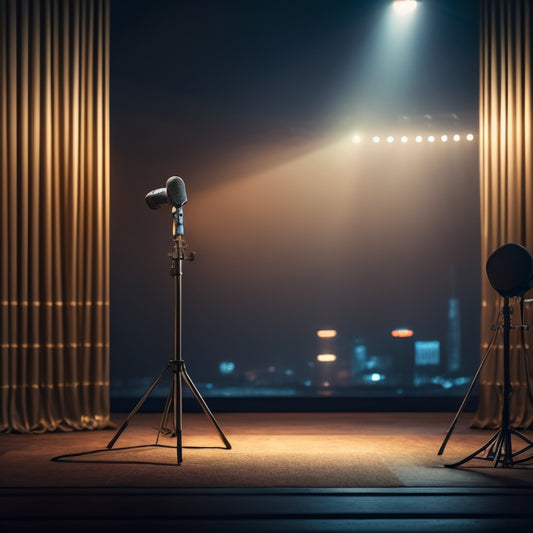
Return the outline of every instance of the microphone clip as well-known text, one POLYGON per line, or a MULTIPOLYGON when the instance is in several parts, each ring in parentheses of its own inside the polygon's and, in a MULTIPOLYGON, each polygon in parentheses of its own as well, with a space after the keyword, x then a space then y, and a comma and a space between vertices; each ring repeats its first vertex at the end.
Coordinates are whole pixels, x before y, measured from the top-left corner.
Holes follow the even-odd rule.
POLYGON ((173 233, 174 237, 177 235, 184 236, 183 211, 182 207, 172 207, 173 225, 173 233))

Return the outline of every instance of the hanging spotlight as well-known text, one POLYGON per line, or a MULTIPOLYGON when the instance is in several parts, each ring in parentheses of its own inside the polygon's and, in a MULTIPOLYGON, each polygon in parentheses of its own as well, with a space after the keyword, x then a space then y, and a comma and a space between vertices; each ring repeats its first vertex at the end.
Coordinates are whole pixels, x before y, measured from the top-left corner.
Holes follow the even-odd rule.
POLYGON ((412 13, 416 9, 417 5, 417 0, 395 0, 392 5, 393 9, 400 15, 406 15, 412 13))

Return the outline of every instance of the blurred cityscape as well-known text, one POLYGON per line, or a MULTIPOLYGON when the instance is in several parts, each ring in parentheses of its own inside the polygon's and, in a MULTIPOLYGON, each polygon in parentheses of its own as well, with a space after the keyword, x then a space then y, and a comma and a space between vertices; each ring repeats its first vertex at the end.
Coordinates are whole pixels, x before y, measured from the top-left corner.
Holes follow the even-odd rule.
MULTIPOLYGON (((363 396, 437 396, 443 394, 457 396, 464 394, 473 377, 462 373, 460 300, 452 296, 448 301, 447 339, 420 339, 409 327, 393 329, 390 333, 389 352, 377 356, 363 338, 353 338, 348 344, 339 342, 338 332, 334 330, 320 330, 313 333, 316 337, 316 354, 302 367, 270 364, 260 368, 239 369, 232 360, 219 361, 217 378, 206 381, 196 381, 195 377, 191 376, 203 397, 234 397, 363 396)), ((134 381, 114 381, 112 385, 112 397, 140 397, 156 377, 152 376, 134 381)), ((157 396, 168 395, 168 387, 157 387, 152 393, 157 396)), ((184 386, 184 396, 191 392, 184 386)))

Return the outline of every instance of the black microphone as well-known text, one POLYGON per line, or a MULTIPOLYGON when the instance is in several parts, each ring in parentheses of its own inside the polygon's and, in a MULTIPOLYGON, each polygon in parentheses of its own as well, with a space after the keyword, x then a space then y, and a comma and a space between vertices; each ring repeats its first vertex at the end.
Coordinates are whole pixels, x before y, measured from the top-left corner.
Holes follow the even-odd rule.
POLYGON ((166 188, 160 188, 151 191, 146 195, 145 199, 148 206, 152 209, 158 209, 162 205, 167 203, 168 201, 167 191, 166 188))
POLYGON ((183 206, 187 201, 187 197, 186 193, 185 186, 183 179, 177 176, 171 176, 167 181, 166 185, 167 195, 169 200, 172 205, 179 208, 183 206))
POLYGON ((177 176, 172 176, 167 180, 166 187, 153 190, 148 193, 145 198, 147 205, 152 209, 158 209, 161 205, 169 203, 176 207, 182 207, 187 201, 187 197, 183 180, 177 176))

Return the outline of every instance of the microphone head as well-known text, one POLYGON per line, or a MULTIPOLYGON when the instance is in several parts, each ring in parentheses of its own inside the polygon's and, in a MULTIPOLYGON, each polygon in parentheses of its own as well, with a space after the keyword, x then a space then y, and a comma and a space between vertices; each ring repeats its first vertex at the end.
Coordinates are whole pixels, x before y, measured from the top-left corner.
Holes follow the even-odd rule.
POLYGON ((515 243, 509 243, 503 245, 491 254, 486 263, 486 270, 487 276, 492 287, 502 296, 521 296, 530 289, 531 283, 533 276, 533 257, 525 247, 515 243))
POLYGON ((185 186, 183 179, 177 176, 172 176, 167 180, 166 185, 166 191, 168 200, 173 206, 178 207, 182 207, 187 201, 187 197, 186 193, 185 186))
POLYGON ((168 202, 167 192, 166 188, 160 188, 151 191, 145 196, 146 204, 152 209, 158 209, 162 205, 168 202))

